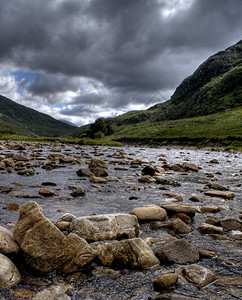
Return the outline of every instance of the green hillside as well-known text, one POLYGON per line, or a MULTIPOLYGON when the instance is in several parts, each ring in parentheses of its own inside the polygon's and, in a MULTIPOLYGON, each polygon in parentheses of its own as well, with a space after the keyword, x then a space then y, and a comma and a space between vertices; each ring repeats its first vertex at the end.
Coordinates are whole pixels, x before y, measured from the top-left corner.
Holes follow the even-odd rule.
POLYGON ((66 136, 73 134, 76 129, 76 127, 57 120, 45 114, 36 111, 32 109, 16 103, 13 101, 2 96, 0 96, 0 133, 2 134, 6 133, 18 135, 37 136, 47 136, 51 137, 66 136))

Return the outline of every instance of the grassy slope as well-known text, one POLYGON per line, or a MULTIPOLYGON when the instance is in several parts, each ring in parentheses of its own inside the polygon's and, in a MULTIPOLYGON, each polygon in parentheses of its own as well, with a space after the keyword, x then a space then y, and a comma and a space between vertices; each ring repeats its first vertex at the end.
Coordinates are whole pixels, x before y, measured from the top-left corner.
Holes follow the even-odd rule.
POLYGON ((133 125, 131 124, 127 124, 119 127, 119 130, 113 135, 108 138, 112 139, 135 142, 156 144, 171 143, 175 141, 178 143, 189 143, 197 145, 204 145, 209 142, 226 146, 230 144, 233 148, 242 149, 242 108, 236 108, 228 111, 206 116, 197 117, 185 119, 163 121, 151 124, 150 119, 133 125))

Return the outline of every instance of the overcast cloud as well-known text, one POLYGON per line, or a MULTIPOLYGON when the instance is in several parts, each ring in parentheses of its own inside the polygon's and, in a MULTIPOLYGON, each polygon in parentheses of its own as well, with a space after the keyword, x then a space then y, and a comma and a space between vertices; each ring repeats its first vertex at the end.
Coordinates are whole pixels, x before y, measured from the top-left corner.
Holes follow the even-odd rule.
POLYGON ((70 0, 1 0, 0 21, 0 94, 19 103, 49 114, 58 119, 65 119, 80 125, 93 122, 96 118, 114 116, 130 110, 143 109, 169 98, 184 78, 192 74, 199 65, 211 55, 230 46, 242 39, 242 0, 70 0))

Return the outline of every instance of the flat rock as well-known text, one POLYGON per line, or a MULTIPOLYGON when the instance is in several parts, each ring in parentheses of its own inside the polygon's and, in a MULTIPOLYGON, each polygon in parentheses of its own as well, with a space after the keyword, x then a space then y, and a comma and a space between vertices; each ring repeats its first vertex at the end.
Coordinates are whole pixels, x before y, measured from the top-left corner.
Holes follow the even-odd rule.
POLYGON ((205 200, 203 196, 198 195, 194 194, 192 194, 189 199, 190 201, 197 202, 203 202, 205 200))
POLYGON ((109 182, 105 179, 105 178, 93 176, 92 178, 91 176, 90 182, 95 183, 105 184, 109 182))
POLYGON ((138 178, 139 183, 140 182, 143 183, 149 183, 156 182, 156 179, 149 175, 144 175, 138 178))
POLYGON ((188 266, 182 267, 182 272, 186 279, 190 282, 199 287, 203 287, 210 283, 216 279, 216 276, 214 272, 200 265, 194 264, 188 266))
POLYGON ((33 300, 71 300, 71 297, 66 294, 68 291, 73 289, 73 286, 69 284, 60 285, 56 285, 54 284, 49 287, 37 293, 32 299, 33 300))
POLYGON ((5 254, 14 254, 18 253, 20 249, 16 241, 15 240, 13 235, 11 231, 1 226, 0 227, 0 253, 5 254))
POLYGON ((154 254, 152 250, 142 239, 138 238, 133 238, 135 239, 131 239, 106 243, 97 247, 98 257, 101 263, 106 266, 111 266, 133 268, 149 268, 155 265, 159 264, 159 260, 154 254))
POLYGON ((220 221, 223 229, 225 230, 223 231, 228 231, 235 230, 242 231, 242 221, 239 220, 234 218, 226 218, 228 219, 224 219, 220 221))
POLYGON ((49 272, 53 270, 61 270, 64 272, 73 272, 90 263, 96 255, 96 252, 89 246, 85 240, 72 233, 66 236, 48 219, 43 215, 40 206, 36 203, 31 201, 26 203, 21 207, 19 218, 14 228, 14 236, 20 247, 22 249, 24 258, 27 264, 33 268, 41 272, 49 272))
POLYGON ((204 206, 200 208, 200 211, 203 213, 218 213, 220 210, 220 208, 216 206, 210 205, 208 206, 204 206))
POLYGON ((168 215, 171 216, 177 213, 183 213, 189 216, 190 217, 194 217, 195 215, 196 210, 192 207, 191 208, 191 204, 187 203, 177 204, 170 203, 166 204, 161 204, 161 207, 165 209, 168 215))
POLYGON ((166 185, 176 186, 180 186, 180 182, 179 184, 178 182, 171 179, 166 178, 159 176, 157 176, 153 177, 157 180, 155 181, 157 184, 166 185))
POLYGON ((2 254, 0 254, 0 289, 6 289, 10 288, 14 286, 21 280, 21 276, 17 268, 9 258, 2 254))
POLYGON ((46 188, 42 188, 39 190, 39 194, 45 197, 57 196, 58 195, 54 192, 46 188))
POLYGON ((223 234, 223 228, 221 227, 216 226, 209 224, 205 223, 200 225, 197 227, 197 229, 200 233, 207 234, 223 234))
POLYGON ((225 191, 219 191, 215 190, 213 191, 206 191, 204 194, 207 196, 214 197, 218 197, 226 199, 230 199, 234 198, 234 194, 233 192, 225 191))
POLYGON ((92 242, 104 240, 108 240, 126 238, 133 238, 137 236, 139 232, 139 226, 137 217, 133 215, 127 214, 107 214, 105 215, 96 215, 77 218, 72 221, 69 228, 69 231, 76 234, 89 242, 92 242))
POLYGON ((138 207, 135 208, 129 213, 135 215, 140 221, 147 220, 165 220, 167 216, 166 210, 156 205, 148 205, 150 206, 138 207))
POLYGON ((198 261, 200 257, 199 252, 199 250, 194 246, 185 240, 181 239, 174 239, 176 240, 167 241, 163 246, 163 247, 157 250, 156 255, 160 260, 161 262, 170 263, 176 263, 180 264, 193 263, 198 261))

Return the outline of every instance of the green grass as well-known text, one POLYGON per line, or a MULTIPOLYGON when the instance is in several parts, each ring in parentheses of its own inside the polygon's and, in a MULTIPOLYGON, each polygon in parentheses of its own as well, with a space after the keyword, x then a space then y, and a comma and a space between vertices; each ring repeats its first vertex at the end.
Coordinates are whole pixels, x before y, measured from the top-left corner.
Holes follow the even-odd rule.
POLYGON ((132 141, 138 143, 157 144, 172 143, 176 142, 181 144, 185 143, 200 146, 208 144, 214 144, 229 148, 233 148, 237 150, 242 150, 242 108, 235 109, 211 115, 185 119, 164 121, 152 124, 149 120, 139 123, 133 125, 131 124, 120 126, 118 130, 115 134, 109 137, 111 139, 132 141))

